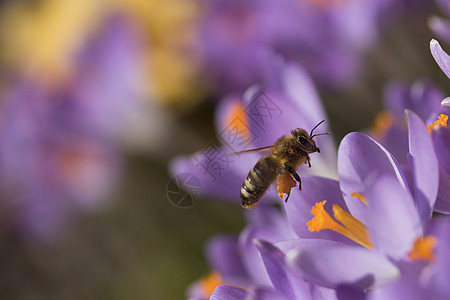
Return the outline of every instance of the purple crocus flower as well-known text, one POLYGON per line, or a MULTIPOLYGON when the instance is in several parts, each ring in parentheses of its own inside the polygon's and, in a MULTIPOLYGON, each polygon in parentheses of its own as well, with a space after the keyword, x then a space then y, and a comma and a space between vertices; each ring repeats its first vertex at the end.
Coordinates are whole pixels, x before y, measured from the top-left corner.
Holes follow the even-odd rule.
POLYGON ((421 272, 416 276, 404 275, 398 280, 377 289, 370 293, 369 299, 372 300, 384 299, 388 300, 401 299, 448 299, 450 296, 450 291, 448 283, 450 272, 450 262, 448 254, 450 250, 450 237, 448 233, 450 232, 450 218, 439 218, 434 221, 429 231, 429 237, 433 239, 436 244, 435 250, 432 254, 432 260, 428 267, 421 272))
MULTIPOLYGON (((440 115, 437 121, 432 124, 429 128, 431 132, 434 144, 434 149, 438 158, 440 166, 440 183, 438 197, 438 201, 436 205, 436 210, 443 213, 450 213, 450 170, 449 166, 450 158, 450 145, 449 141, 450 133, 450 128, 448 128, 447 124, 450 113, 448 102, 448 97, 441 102, 442 106, 446 109, 445 113, 440 115)), ((444 51, 436 40, 432 40, 430 43, 431 52, 437 63, 443 72, 450 78, 450 56, 444 51)))
MULTIPOLYGON (((188 290, 188 299, 208 299, 213 291, 216 297, 222 298, 216 295, 221 289, 221 285, 233 286, 239 289, 261 289, 273 291, 270 279, 263 262, 253 241, 255 237, 263 238, 271 240, 276 240, 282 236, 292 238, 286 231, 289 226, 285 217, 280 210, 267 206, 262 206, 247 215, 249 224, 239 237, 233 235, 225 234, 218 235, 212 238, 206 245, 206 256, 212 270, 211 274, 193 283, 188 290), (218 291, 214 291, 217 286, 219 286, 218 291)), ((224 292, 228 293, 228 288, 225 288, 224 292)))
POLYGON ((264 73, 268 66, 269 57, 273 52, 281 54, 291 61, 299 62, 320 82, 333 85, 346 82, 355 75, 359 65, 359 54, 370 45, 377 34, 377 16, 379 9, 377 3, 368 1, 331 1, 325 2, 305 0, 299 1, 290 0, 236 1, 215 0, 207 3, 205 15, 200 25, 201 36, 206 68, 213 76, 219 92, 241 92, 256 81, 264 80, 264 73), (322 45, 327 45, 326 50, 322 45))
POLYGON ((320 287, 306 282, 300 277, 295 274, 287 265, 285 259, 285 254, 277 247, 265 241, 256 240, 255 243, 259 251, 261 261, 264 263, 265 269, 271 281, 273 287, 259 286, 254 286, 249 289, 245 289, 241 287, 231 286, 220 286, 216 288, 212 294, 210 299, 230 299, 230 297, 236 297, 231 299, 282 299, 286 300, 305 299, 337 299, 336 291, 320 287))
MULTIPOLYGON (((247 212, 249 224, 240 235, 238 244, 219 248, 215 250, 214 258, 222 263, 215 263, 215 265, 222 265, 235 266, 237 262, 245 268, 245 280, 238 281, 232 280, 225 280, 212 293, 210 299, 292 299, 339 299, 356 295, 363 300, 366 292, 354 285, 342 284, 333 289, 305 281, 288 263, 285 253, 293 249, 307 249, 333 246, 336 242, 316 239, 299 239, 287 220, 283 212, 273 207, 260 206, 258 210, 247 212), (233 262, 226 260, 236 253, 240 255, 239 259, 234 258, 233 262)), ((213 257, 208 254, 208 258, 213 257)))
MULTIPOLYGON (((387 148, 405 168, 410 164, 408 153, 408 135, 405 124, 405 120, 402 115, 404 110, 408 109, 413 111, 427 124, 433 140, 433 147, 431 147, 429 152, 435 152, 438 158, 440 168, 439 181, 439 190, 437 198, 437 202, 434 208, 437 212, 446 213, 450 213, 450 177, 447 168, 450 149, 448 143, 446 121, 450 112, 449 108, 445 106, 444 94, 440 89, 430 82, 421 80, 409 87, 405 84, 397 82, 393 82, 386 88, 385 97, 385 106, 388 110, 383 112, 378 116, 371 134, 375 138, 387 148)), ((433 40, 430 45, 432 54, 443 71, 447 71, 450 60, 437 41, 433 40)))
POLYGON ((401 271, 400 265, 411 260, 408 255, 412 251, 414 242, 423 236, 431 216, 438 190, 438 163, 434 152, 428 153, 433 146, 431 138, 424 124, 417 115, 408 110, 409 144, 409 152, 412 174, 405 174, 395 158, 383 147, 368 136, 358 133, 351 133, 342 139, 338 154, 338 164, 339 182, 317 177, 309 177, 305 179, 305 189, 300 193, 294 192, 295 201, 286 203, 286 213, 289 221, 299 237, 328 240, 335 244, 324 247, 314 247, 310 249, 294 250, 296 246, 289 246, 288 242, 280 242, 275 245, 288 249, 288 262, 308 281, 331 288, 341 284, 355 284, 361 288, 377 286, 393 280, 399 276, 401 271), (320 236, 326 233, 347 236, 347 242, 340 239, 320 236), (312 221, 308 208, 312 206, 315 217, 312 221), (326 206, 330 201, 333 205, 332 213, 326 206), (333 214, 340 224, 332 219, 333 214), (322 232, 326 228, 332 231, 322 232), (321 230, 316 233, 309 230, 321 230), (309 229, 304 225, 308 222, 309 229))
POLYGON ((284 213, 275 207, 261 206, 257 209, 247 213, 248 225, 243 231, 238 238, 227 235, 218 235, 207 244, 207 258, 214 272, 209 276, 194 283, 188 290, 189 299, 207 299, 209 295, 204 292, 212 293, 210 299, 228 299, 234 297, 238 299, 272 299, 312 299, 314 295, 327 295, 327 299, 336 299, 336 292, 330 289, 307 283, 300 277, 291 271, 285 262, 285 254, 271 243, 285 239, 289 240, 298 238, 288 223, 284 213), (216 283, 217 287, 209 286, 216 283))
MULTIPOLYGON (((287 134, 294 128, 300 127, 310 130, 321 120, 327 119, 318 95, 310 79, 302 69, 293 65, 286 65, 276 71, 275 77, 279 79, 278 85, 272 82, 265 88, 253 86, 244 95, 243 100, 236 96, 229 96, 219 103, 215 118, 218 137, 223 144, 219 146, 212 142, 201 151, 193 156, 181 156, 172 161, 170 168, 171 174, 191 173, 201 181, 204 195, 220 197, 234 201, 238 201, 240 188, 246 175, 258 160, 258 154, 232 154, 239 151, 258 148, 272 145, 280 137, 287 134)), ((331 177, 335 176, 335 148, 330 136, 322 136, 316 140, 317 146, 321 149, 321 153, 310 158, 313 168, 301 167, 300 174, 311 172, 331 177)), ((327 121, 319 129, 324 132, 329 131, 327 121)))
MULTIPOLYGON (((302 191, 295 190, 282 211, 274 207, 262 206, 246 213, 249 219, 248 226, 242 231, 237 242, 239 259, 233 259, 245 268, 245 280, 239 284, 225 283, 215 289, 211 296, 212 299, 241 299, 261 297, 273 297, 277 299, 335 299, 339 296, 352 295, 364 299, 366 288, 374 288, 396 280, 411 265, 423 266, 416 262, 424 256, 413 255, 417 241, 425 237, 436 197, 438 186, 438 169, 436 157, 425 152, 433 144, 425 125, 417 115, 408 110, 407 116, 410 135, 409 146, 412 168, 412 175, 405 174, 395 158, 381 145, 366 135, 352 132, 342 140, 338 154, 338 170, 340 181, 316 176, 304 176, 304 187, 302 191), (332 219, 332 214, 340 223, 332 219), (333 204, 329 205, 324 206, 325 202, 333 204)), ((218 261, 220 255, 214 255, 218 261)))

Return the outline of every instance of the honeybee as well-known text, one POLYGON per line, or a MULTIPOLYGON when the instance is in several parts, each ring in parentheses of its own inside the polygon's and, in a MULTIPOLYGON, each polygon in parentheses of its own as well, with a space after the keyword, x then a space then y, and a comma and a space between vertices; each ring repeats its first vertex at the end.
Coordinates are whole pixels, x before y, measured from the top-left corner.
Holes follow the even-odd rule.
POLYGON ((279 138, 273 145, 265 147, 237 152, 244 153, 259 151, 270 151, 267 155, 261 158, 250 171, 243 183, 240 191, 241 203, 242 207, 249 209, 259 201, 273 182, 277 179, 277 189, 281 199, 284 192, 288 195, 285 200, 287 202, 291 190, 296 184, 292 177, 298 182, 299 190, 301 190, 301 180, 296 170, 302 164, 307 164, 311 167, 309 154, 316 152, 320 153, 320 149, 317 146, 313 138, 320 135, 330 134, 329 132, 316 134, 312 134, 316 128, 326 120, 322 120, 309 133, 305 130, 301 128, 297 128, 291 131, 291 135, 286 135, 279 138))

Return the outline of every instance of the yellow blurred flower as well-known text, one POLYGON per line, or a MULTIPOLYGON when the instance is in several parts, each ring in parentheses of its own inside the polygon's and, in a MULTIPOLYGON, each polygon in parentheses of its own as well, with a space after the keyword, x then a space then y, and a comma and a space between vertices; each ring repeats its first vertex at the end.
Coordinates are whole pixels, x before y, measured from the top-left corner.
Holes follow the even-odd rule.
POLYGON ((4 6, 0 14, 0 42, 3 46, 0 50, 1 64, 8 69, 19 69, 27 75, 36 76, 43 76, 53 78, 59 78, 70 73, 73 57, 85 40, 86 36, 98 23, 99 2, 89 0, 65 1, 57 0, 47 0, 38 2, 14 1, 4 6))
POLYGON ((197 23, 200 12, 200 7, 195 1, 177 0, 113 0, 117 7, 133 16, 137 20, 144 25, 149 37, 149 47, 148 56, 149 66, 152 73, 152 79, 153 95, 180 112, 184 112, 201 100, 202 90, 200 84, 200 54, 198 50, 197 23))
POLYGON ((78 0, 74 1, 54 0, 42 0, 31 2, 12 2, 4 6, 0 14, 0 65, 8 70, 19 70, 21 74, 34 78, 38 77, 50 82, 57 83, 71 75, 74 69, 76 55, 91 36, 100 29, 104 21, 113 14, 119 14, 126 17, 145 39, 145 48, 143 60, 151 75, 144 79, 147 84, 150 98, 158 100, 182 112, 193 106, 201 98, 200 71, 200 59, 196 29, 196 21, 199 15, 199 6, 194 1, 176 0, 78 0))

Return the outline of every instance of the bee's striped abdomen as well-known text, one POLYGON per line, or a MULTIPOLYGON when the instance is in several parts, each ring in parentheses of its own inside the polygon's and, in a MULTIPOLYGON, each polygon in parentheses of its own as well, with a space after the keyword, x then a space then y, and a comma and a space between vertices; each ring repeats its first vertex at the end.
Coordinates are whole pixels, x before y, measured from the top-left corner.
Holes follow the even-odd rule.
POLYGON ((253 205, 259 201, 266 191, 276 178, 277 174, 276 175, 277 164, 275 160, 270 157, 265 157, 260 159, 252 169, 251 169, 243 183, 240 193, 241 201, 241 205, 245 208, 249 208, 253 205))

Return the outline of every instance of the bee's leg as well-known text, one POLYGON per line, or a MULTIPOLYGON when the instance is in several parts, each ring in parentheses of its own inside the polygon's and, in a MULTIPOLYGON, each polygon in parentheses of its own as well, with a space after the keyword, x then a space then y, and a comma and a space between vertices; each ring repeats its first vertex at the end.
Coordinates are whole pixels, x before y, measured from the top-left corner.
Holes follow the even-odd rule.
POLYGON ((308 167, 311 168, 310 157, 308 156, 310 155, 306 156, 307 164, 308 162, 308 167))
POLYGON ((290 195, 290 191, 288 194, 287 192, 287 196, 285 200, 285 202, 286 204, 290 195))
POLYGON ((292 174, 296 172, 293 168, 285 163, 284 166, 285 169, 291 173, 292 173, 292 174))
MULTIPOLYGON (((293 174, 294 179, 299 183, 299 190, 301 190, 301 180, 297 172, 291 167, 285 164, 286 165, 284 165, 287 170, 292 174, 293 174)), ((288 194, 288 197, 287 198, 290 196, 288 194)), ((287 201, 287 199, 285 200, 287 201)), ((309 160, 309 157, 308 158, 309 160)))

